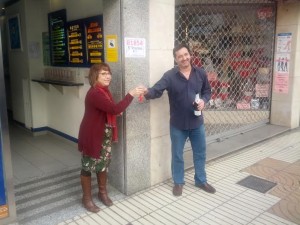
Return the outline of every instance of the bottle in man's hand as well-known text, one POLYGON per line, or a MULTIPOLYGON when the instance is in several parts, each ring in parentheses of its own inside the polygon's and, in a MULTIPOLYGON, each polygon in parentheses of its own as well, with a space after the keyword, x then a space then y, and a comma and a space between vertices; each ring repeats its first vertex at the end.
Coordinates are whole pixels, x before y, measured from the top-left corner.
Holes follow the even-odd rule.
POLYGON ((194 115, 199 116, 201 115, 201 111, 197 110, 199 109, 197 108, 200 101, 200 97, 199 94, 200 93, 196 94, 194 104, 193 102, 194 110, 194 115))

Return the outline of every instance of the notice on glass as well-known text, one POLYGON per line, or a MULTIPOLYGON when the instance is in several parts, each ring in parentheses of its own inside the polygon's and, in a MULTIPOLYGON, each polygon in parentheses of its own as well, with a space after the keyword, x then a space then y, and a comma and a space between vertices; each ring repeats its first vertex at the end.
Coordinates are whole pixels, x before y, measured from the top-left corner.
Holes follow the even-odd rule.
POLYGON ((142 38, 125 38, 124 42, 125 50, 125 57, 128 58, 145 58, 146 56, 146 39, 142 38))

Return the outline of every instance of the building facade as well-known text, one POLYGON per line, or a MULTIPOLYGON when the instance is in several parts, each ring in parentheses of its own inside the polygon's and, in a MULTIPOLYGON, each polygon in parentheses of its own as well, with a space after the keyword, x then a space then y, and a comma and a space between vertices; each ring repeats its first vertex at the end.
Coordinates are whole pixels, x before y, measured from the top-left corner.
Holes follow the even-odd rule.
MULTIPOLYGON (((79 126, 84 110, 84 98, 89 86, 87 78, 88 67, 58 66, 46 65, 44 55, 46 50, 43 35, 48 32, 48 13, 66 9, 68 22, 98 15, 103 15, 104 60, 110 64, 113 72, 113 79, 111 90, 117 101, 131 88, 140 84, 151 86, 160 79, 163 73, 174 66, 172 51, 175 43, 186 42, 193 52, 193 63, 206 69, 213 91, 213 96, 205 112, 207 136, 209 142, 263 125, 268 123, 292 128, 299 127, 300 113, 300 78, 298 61, 300 56, 300 3, 296 1, 240 0, 151 0, 147 1, 117 0, 92 0, 87 2, 67 0, 62 1, 46 0, 20 0, 6 8, 6 13, 1 25, 3 54, 6 59, 1 70, 1 140, 3 184, 4 201, 0 203, 9 213, 3 215, 3 222, 16 220, 13 193, 13 181, 10 156, 11 151, 7 134, 7 118, 5 108, 12 111, 13 119, 34 133, 52 132, 76 143, 79 126), (42 84, 34 81, 45 77, 45 73, 50 71, 72 71, 83 86, 68 87, 49 84, 42 84), (18 14, 21 45, 12 50, 8 34, 9 30, 6 25, 10 18, 14 18, 18 14), (10 80, 4 93, 5 71, 8 71, 10 80), (112 50, 107 44, 114 42, 112 50), (135 48, 136 52, 129 51, 135 48)), ((170 167, 169 108, 167 94, 165 93, 160 99, 141 102, 135 100, 119 120, 119 143, 114 146, 115 153, 110 169, 110 183, 120 191, 129 195, 170 178, 171 174, 170 167)), ((187 158, 191 150, 188 142, 185 152, 187 158)))

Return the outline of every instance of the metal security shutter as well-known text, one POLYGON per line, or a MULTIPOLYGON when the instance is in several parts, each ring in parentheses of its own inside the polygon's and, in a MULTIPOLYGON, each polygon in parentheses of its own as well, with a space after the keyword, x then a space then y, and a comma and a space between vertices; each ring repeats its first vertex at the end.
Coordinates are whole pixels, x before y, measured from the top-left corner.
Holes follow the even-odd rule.
POLYGON ((273 58, 274 46, 276 10, 274 2, 264 0, 258 1, 239 1, 229 0, 227 1, 189 0, 176 1, 175 26, 175 37, 176 43, 187 43, 192 53, 192 63, 197 66, 203 67, 206 71, 213 91, 212 98, 205 111, 205 122, 207 135, 211 138, 217 138, 250 129, 259 125, 269 123, 271 97, 273 58))

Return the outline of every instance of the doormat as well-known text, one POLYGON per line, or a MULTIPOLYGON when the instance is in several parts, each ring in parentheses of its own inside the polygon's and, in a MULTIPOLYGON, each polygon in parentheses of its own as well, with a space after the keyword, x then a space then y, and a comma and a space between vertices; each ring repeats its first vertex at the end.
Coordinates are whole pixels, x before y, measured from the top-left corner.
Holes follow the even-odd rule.
POLYGON ((247 188, 263 193, 265 193, 271 189, 275 186, 277 185, 277 183, 271 182, 267 180, 257 177, 251 175, 243 179, 236 183, 247 188))

